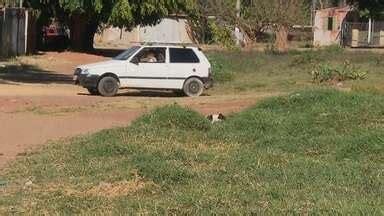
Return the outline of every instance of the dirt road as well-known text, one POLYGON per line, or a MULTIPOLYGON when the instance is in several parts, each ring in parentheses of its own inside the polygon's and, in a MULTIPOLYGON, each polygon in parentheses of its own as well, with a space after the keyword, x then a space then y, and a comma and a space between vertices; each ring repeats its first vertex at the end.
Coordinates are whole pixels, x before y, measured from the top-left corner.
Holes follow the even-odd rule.
MULTIPOLYGON (((157 106, 174 103, 189 106, 204 114, 219 113, 226 114, 239 111, 252 105, 257 101, 274 94, 246 94, 241 96, 237 95, 225 95, 205 96, 198 98, 175 97, 172 93, 164 92, 151 92, 123 91, 118 97, 106 98, 88 95, 84 89, 70 84, 70 82, 61 79, 39 82, 39 74, 31 76, 16 76, 12 73, 0 80, 0 168, 13 159, 24 156, 26 152, 35 150, 40 146, 50 141, 68 137, 91 133, 107 128, 123 126, 127 125, 139 116, 157 106)), ((48 76, 54 76, 67 77, 70 81, 70 76, 76 65, 82 62, 89 62, 102 60, 104 58, 85 54, 51 53, 44 56, 25 59, 28 63, 45 71, 49 71, 48 76), (56 62, 57 66, 47 62, 56 62)))

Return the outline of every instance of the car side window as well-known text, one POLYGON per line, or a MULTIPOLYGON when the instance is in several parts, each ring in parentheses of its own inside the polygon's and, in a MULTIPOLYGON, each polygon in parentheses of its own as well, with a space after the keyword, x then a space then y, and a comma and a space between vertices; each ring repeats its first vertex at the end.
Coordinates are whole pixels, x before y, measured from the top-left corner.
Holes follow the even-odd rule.
POLYGON ((134 57, 137 58, 139 61, 139 63, 165 63, 166 57, 166 48, 154 48, 150 47, 152 48, 144 48, 134 57))
POLYGON ((199 63, 200 61, 199 59, 193 50, 188 48, 170 48, 170 62, 173 63, 199 63))

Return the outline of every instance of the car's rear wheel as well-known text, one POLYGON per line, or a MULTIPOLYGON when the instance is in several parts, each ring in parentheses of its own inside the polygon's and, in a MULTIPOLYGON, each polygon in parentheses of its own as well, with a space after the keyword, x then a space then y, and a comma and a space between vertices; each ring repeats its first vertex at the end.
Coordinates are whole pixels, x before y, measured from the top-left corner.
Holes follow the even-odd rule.
POLYGON ((100 94, 97 88, 87 88, 88 92, 92 95, 99 95, 100 94))
POLYGON ((184 83, 184 85, 183 90, 186 95, 190 97, 197 97, 201 95, 203 93, 204 89, 204 85, 202 81, 198 78, 194 77, 190 78, 184 83))
POLYGON ((98 86, 98 91, 102 96, 107 97, 112 97, 116 95, 118 91, 119 87, 119 84, 117 80, 113 77, 107 76, 108 77, 104 77, 99 81, 98 86))

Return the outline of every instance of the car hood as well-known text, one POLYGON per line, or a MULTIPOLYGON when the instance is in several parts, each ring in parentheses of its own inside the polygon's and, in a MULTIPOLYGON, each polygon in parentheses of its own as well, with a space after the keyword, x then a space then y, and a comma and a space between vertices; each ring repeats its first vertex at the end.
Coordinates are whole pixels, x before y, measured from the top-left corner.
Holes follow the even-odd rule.
POLYGON ((101 68, 108 67, 120 66, 123 62, 124 61, 118 60, 107 60, 109 61, 105 61, 96 63, 82 65, 78 66, 78 68, 85 69, 101 68))

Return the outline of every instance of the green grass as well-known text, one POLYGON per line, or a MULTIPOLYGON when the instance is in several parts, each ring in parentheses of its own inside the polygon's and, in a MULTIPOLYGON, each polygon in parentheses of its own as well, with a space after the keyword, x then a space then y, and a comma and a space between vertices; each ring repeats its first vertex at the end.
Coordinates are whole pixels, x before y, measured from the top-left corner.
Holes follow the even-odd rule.
POLYGON ((52 144, 22 160, 18 161, 2 174, 0 181, 5 183, 0 189, 0 214, 20 213, 29 214, 124 214, 132 213, 147 214, 201 214, 205 215, 218 214, 238 215, 247 214, 302 214, 383 215, 384 209, 384 96, 380 94, 359 92, 347 93, 324 89, 300 91, 287 96, 268 99, 241 113, 230 116, 225 122, 213 126, 201 115, 191 110, 175 105, 159 108, 139 119, 129 127, 106 130, 99 133, 52 144), (23 186, 28 178, 35 183, 29 187, 23 186))
POLYGON ((208 56, 213 61, 217 74, 217 82, 215 88, 211 91, 215 94, 224 94, 236 92, 258 91, 261 92, 290 92, 307 88, 309 87, 314 88, 321 87, 328 84, 319 85, 311 82, 311 72, 317 64, 328 64, 334 66, 342 66, 347 59, 355 66, 363 71, 370 72, 365 80, 353 81, 344 82, 343 87, 359 91, 378 92, 384 93, 384 55, 381 53, 354 50, 350 51, 335 47, 329 47, 320 50, 292 51, 286 54, 276 55, 253 51, 253 52, 228 51, 216 52, 208 52, 208 56))

